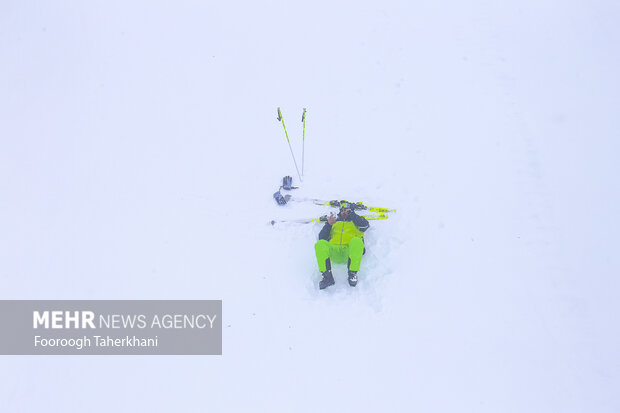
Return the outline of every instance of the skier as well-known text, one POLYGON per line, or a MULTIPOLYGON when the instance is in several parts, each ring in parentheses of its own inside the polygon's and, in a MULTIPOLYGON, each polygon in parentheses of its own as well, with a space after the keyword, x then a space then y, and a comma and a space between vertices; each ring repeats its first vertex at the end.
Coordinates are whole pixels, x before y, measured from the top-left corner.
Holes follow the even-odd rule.
POLYGON ((319 239, 315 245, 315 249, 319 270, 322 274, 322 279, 319 284, 321 290, 335 283, 331 270, 331 260, 337 263, 343 263, 348 261, 348 281, 350 286, 354 287, 357 283, 357 275, 365 249, 363 238, 364 233, 369 227, 368 221, 363 217, 357 215, 348 202, 341 202, 338 215, 331 214, 319 234, 319 239))

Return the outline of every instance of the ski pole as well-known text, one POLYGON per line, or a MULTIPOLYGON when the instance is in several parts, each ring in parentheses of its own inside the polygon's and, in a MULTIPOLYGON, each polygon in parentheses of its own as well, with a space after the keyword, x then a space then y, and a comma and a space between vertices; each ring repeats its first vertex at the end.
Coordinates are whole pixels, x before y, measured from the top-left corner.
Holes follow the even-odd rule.
POLYGON ((305 143, 305 120, 306 112, 307 112, 306 108, 303 108, 302 119, 303 126, 302 143, 302 171, 301 173, 303 177, 304 175, 304 163, 305 143))
POLYGON ((280 108, 278 106, 277 113, 278 111, 278 116, 277 120, 282 122, 282 123, 285 133, 289 147, 298 175, 300 179, 300 181, 303 181, 299 172, 299 171, 290 142, 283 119, 280 108))

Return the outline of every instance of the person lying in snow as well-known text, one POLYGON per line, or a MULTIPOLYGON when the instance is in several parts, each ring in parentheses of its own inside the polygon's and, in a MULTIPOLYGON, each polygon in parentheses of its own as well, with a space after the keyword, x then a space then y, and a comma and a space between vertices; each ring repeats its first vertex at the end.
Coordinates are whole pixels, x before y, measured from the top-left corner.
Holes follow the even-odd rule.
POLYGON ((357 283, 357 275, 365 249, 363 238, 364 233, 369 227, 368 221, 363 217, 357 215, 348 202, 342 202, 338 215, 331 214, 319 234, 319 239, 315 245, 315 250, 319 269, 323 277, 319 284, 321 290, 335 283, 331 270, 331 260, 337 263, 348 262, 348 281, 350 286, 354 287, 357 283))

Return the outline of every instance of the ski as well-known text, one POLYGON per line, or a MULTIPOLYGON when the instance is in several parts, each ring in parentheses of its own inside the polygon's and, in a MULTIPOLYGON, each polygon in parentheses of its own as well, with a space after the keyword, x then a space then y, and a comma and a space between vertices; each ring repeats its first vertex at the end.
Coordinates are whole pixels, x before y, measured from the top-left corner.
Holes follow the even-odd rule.
POLYGON ((322 205, 334 207, 339 208, 343 202, 350 203, 352 210, 365 210, 378 213, 382 213, 397 212, 393 209, 371 206, 365 206, 362 201, 358 202, 340 201, 336 200, 328 201, 319 199, 311 198, 291 198, 287 201, 300 202, 311 202, 317 205, 322 205))
MULTIPOLYGON (((318 218, 305 219, 275 220, 270 221, 271 225, 275 225, 277 223, 296 223, 303 224, 314 223, 327 222, 328 216, 324 215, 318 218)), ((377 214, 365 214, 359 215, 368 220, 383 220, 389 217, 383 213, 377 214)))

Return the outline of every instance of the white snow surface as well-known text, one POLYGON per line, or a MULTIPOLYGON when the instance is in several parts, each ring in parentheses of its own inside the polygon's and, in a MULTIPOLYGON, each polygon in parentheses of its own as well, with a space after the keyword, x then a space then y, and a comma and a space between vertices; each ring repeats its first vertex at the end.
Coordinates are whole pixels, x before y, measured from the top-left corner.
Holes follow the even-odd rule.
POLYGON ((619 2, 610 1, 428 2, 297 2, 5 1, 0 6, 0 299, 223 299, 223 356, 0 356, 0 412, 200 412, 205 411, 260 412, 620 412, 619 258, 620 56, 619 2), (271 219, 318 217, 331 209, 299 202, 279 208, 271 197, 285 174, 302 186, 293 196, 349 200, 398 209, 388 220, 371 222, 357 288, 348 287, 345 266, 334 266, 335 286, 321 292, 313 247, 322 224, 270 226, 271 219), (301 111, 307 106, 304 182, 298 180, 281 125, 275 119, 280 106, 301 168, 301 111))

